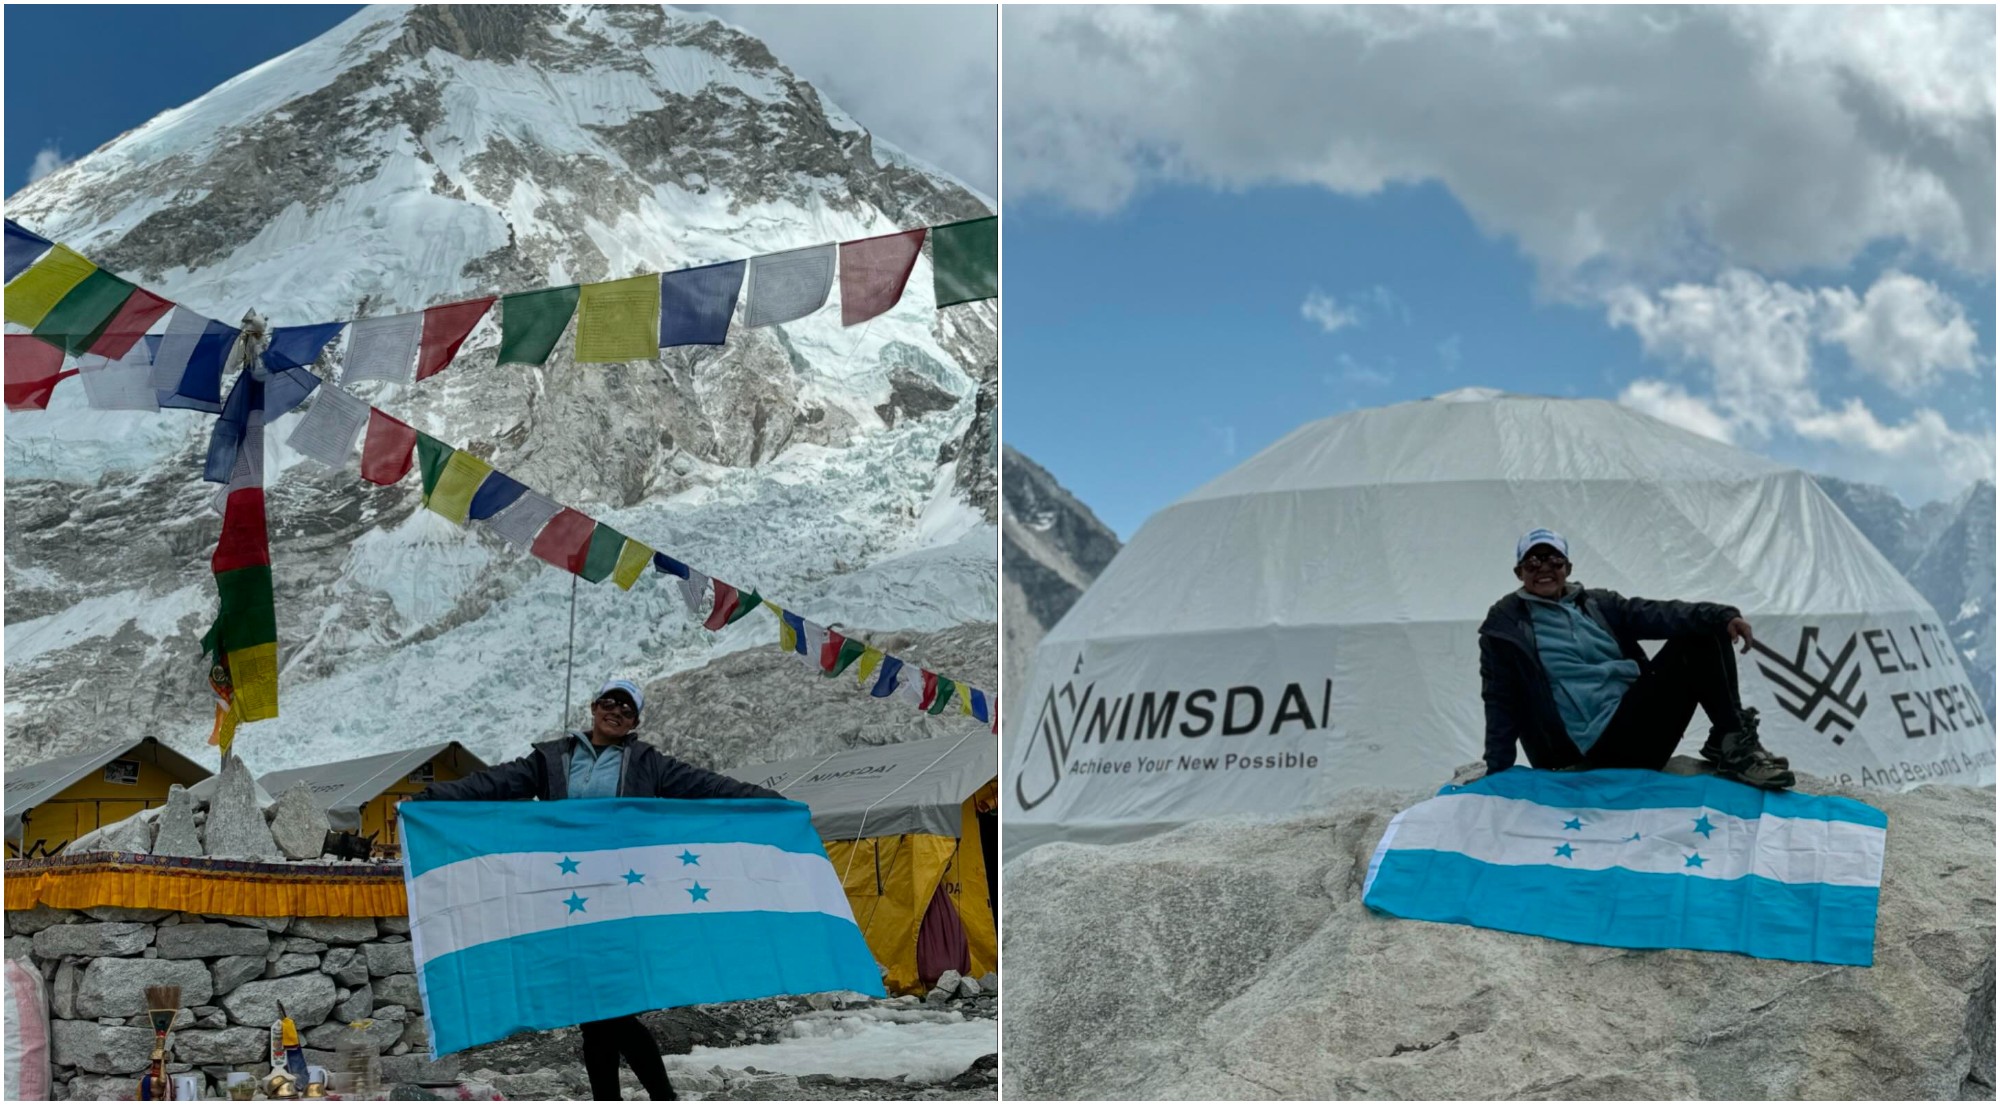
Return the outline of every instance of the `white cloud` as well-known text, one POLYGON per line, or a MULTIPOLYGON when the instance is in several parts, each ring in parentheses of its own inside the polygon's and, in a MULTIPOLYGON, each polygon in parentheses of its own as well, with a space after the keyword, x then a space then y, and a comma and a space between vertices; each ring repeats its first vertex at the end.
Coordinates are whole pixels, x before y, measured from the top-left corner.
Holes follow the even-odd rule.
POLYGON ((1734 266, 1777 272, 1846 264, 1871 242, 1898 239, 1966 271, 1990 273, 1994 262, 1994 11, 1989 7, 1748 9, 1375 7, 1005 7, 1007 181, 1011 197, 1045 196, 1084 210, 1113 211, 1151 182, 1184 182, 1224 189, 1300 183, 1363 196, 1397 183, 1442 182, 1487 233, 1513 238, 1556 287, 1582 286, 1606 277, 1650 284, 1734 266))
POLYGON ((28 176, 28 183, 33 183, 58 171, 70 164, 70 159, 65 158, 56 146, 50 145, 38 151, 31 165, 28 176))
POLYGON ((1992 434, 1971 434, 1952 429, 1939 412, 1927 408, 1916 410, 1908 420, 1891 426, 1883 423, 1859 399, 1849 399, 1840 407, 1800 419, 1792 428, 1803 438, 1829 442, 1870 453, 1896 463, 1899 468, 1929 474, 1942 481, 1943 487, 1958 488, 1977 479, 1993 479, 1995 470, 1995 440, 1992 434))
POLYGON ((1729 421, 1704 400, 1689 394, 1678 385, 1654 379, 1642 378, 1631 382, 1618 397, 1618 402, 1641 412, 1692 432, 1726 443, 1734 443, 1734 433, 1729 421))
POLYGON ((1447 373, 1456 373, 1461 366, 1463 359, 1461 335, 1454 334, 1437 344, 1437 351, 1442 369, 1447 373))
POLYGON ((998 31, 992 5, 784 5, 726 4, 689 6, 689 10, 708 11, 762 39, 778 59, 881 138, 948 173, 990 197, 998 196, 998 31))
POLYGON ((1821 292, 1827 317, 1823 321, 1824 338, 1844 345, 1857 368, 1877 378, 1902 395, 1917 395, 1937 383, 1943 373, 1975 373, 1979 367, 1978 338, 1961 305, 1936 285, 1899 271, 1885 273, 1861 298, 1845 287, 1821 292))
POLYGON ((1324 333, 1331 334, 1341 329, 1360 324, 1360 317, 1352 308, 1342 308, 1333 297, 1315 288, 1308 293, 1300 308, 1301 316, 1319 326, 1324 333))
POLYGON ((1375 387, 1385 386, 1393 381, 1392 373, 1383 368, 1371 367, 1360 362, 1350 355, 1343 353, 1337 356, 1336 361, 1340 368, 1339 381, 1348 384, 1375 387))

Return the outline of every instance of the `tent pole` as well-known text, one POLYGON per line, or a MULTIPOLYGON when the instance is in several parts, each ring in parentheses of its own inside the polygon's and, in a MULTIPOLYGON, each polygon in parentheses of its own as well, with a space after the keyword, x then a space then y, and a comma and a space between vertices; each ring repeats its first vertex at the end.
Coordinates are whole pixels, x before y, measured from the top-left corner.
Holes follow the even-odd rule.
POLYGON ((577 576, 572 575, 572 589, 570 609, 568 651, 566 665, 564 704, 557 728, 559 733, 565 731, 570 715, 573 673, 577 592, 577 576))

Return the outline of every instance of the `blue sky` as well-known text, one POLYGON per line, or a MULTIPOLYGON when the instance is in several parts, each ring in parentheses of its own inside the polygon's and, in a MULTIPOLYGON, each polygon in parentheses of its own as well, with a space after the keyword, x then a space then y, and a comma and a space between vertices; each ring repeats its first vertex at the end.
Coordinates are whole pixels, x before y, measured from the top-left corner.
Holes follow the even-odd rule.
POLYGON ((1807 469, 1889 486, 1913 505, 1953 494, 1993 470, 1994 376, 1992 13, 1710 9, 1645 19, 1626 8, 1525 12, 1009 8, 1003 13, 1006 195, 1003 433, 1127 538, 1152 513, 1310 419, 1476 385, 1532 394, 1607 398, 1807 469))

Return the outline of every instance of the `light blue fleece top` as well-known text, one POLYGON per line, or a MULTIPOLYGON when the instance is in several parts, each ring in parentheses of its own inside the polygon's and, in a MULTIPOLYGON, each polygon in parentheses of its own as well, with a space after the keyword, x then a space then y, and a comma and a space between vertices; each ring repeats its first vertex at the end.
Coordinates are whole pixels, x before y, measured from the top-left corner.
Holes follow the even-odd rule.
POLYGON ((1531 615, 1539 658, 1550 680, 1558 711, 1567 732, 1580 751, 1588 751, 1603 733, 1627 691, 1640 675, 1639 665, 1624 657, 1614 636, 1578 608, 1574 593, 1565 594, 1558 602, 1540 598, 1523 591, 1531 615))
POLYGON ((574 739, 568 763, 568 798, 617 798, 624 750, 621 742, 599 749, 593 745, 587 734, 571 733, 574 739))

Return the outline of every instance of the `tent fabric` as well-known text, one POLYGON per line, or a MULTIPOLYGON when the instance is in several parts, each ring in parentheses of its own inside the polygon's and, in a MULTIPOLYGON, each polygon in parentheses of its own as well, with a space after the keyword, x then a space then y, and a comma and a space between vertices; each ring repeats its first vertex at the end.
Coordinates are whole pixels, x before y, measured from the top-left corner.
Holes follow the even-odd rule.
POLYGON ((489 766, 453 740, 405 750, 342 761, 267 773, 256 781, 271 796, 279 796, 303 780, 308 786, 314 802, 327 812, 331 827, 344 831, 359 831, 363 806, 429 760, 455 747, 473 763, 473 771, 485 770, 489 766))
POLYGON ((941 883, 933 893, 920 924, 917 940, 918 979, 926 985, 933 985, 947 970, 966 974, 970 968, 966 932, 960 920, 951 895, 941 883))
POLYGON ((72 754, 30 764, 8 764, 4 780, 4 813, 5 833, 10 837, 19 832, 25 812, 65 791, 72 785, 111 761, 126 756, 150 741, 156 746, 155 754, 163 767, 183 776, 210 776, 208 770, 153 738, 123 739, 102 743, 72 754))
POLYGON ((955 838, 962 830, 960 805, 996 776, 996 751, 988 734, 970 734, 850 749, 825 756, 806 757, 738 769, 730 773, 737 778, 769 788, 812 807, 816 829, 828 840, 919 833, 955 838))
POLYGON ((1756 629, 1757 647, 1736 661, 1745 705, 1760 710, 1762 742, 1800 771, 1858 786, 1899 789, 1934 780, 1981 786, 1994 781, 1994 733, 1933 610, 1804 473, 1605 401, 1532 398, 1471 389, 1309 423, 1150 518, 1036 649, 1031 677, 1010 693, 1002 786, 1008 858, 1050 840, 1105 842, 1138 838, 1197 819, 1243 813, 1273 815, 1325 804, 1350 787, 1433 788, 1484 749, 1477 630, 1491 604, 1518 586, 1510 572, 1517 537, 1541 525, 1568 537, 1576 582, 1647 598, 1721 601, 1738 606, 1756 629))

